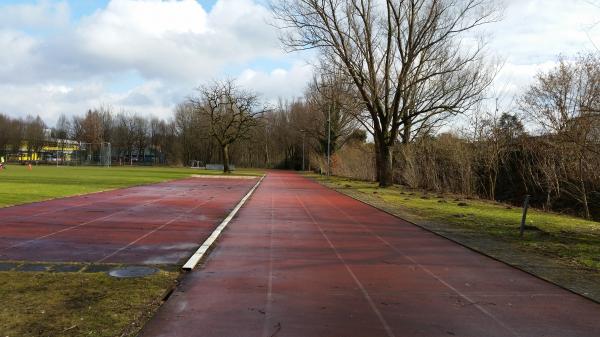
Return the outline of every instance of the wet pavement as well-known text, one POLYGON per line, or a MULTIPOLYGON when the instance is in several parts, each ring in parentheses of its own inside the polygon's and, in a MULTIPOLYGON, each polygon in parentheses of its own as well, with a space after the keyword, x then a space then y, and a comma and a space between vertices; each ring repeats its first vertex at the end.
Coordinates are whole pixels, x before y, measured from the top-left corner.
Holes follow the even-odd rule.
MULTIPOLYGON (((61 262, 149 264, 156 265, 182 264, 212 232, 220 222, 255 183, 256 179, 191 178, 175 181, 47 201, 0 209, 0 261, 61 262)), ((23 269, 44 268, 27 263, 23 269)))
POLYGON ((183 282, 143 331, 143 337, 222 336, 287 336, 347 336, 528 336, 600 336, 600 305, 463 247, 293 173, 276 171, 270 173, 231 223, 204 264, 184 277, 183 282))

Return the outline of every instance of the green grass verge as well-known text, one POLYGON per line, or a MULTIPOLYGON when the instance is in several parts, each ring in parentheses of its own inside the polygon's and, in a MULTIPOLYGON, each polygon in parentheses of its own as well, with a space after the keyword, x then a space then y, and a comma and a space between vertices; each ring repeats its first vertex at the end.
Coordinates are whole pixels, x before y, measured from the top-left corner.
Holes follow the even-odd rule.
MULTIPOLYGON (((11 165, 6 169, 0 171, 0 207, 8 206, 74 195, 85 194, 100 191, 154 183, 188 177, 192 175, 219 175, 223 172, 181 168, 155 167, 70 167, 34 166, 31 171, 25 166, 11 165)), ((261 170, 246 170, 242 169, 234 171, 233 175, 263 175, 261 170)))
POLYGON ((499 203, 476 199, 466 199, 460 196, 412 190, 399 186, 387 188, 379 188, 376 183, 366 182, 337 177, 328 178, 317 175, 308 175, 314 179, 341 192, 397 215, 482 252, 519 267, 600 301, 600 223, 570 216, 530 209, 527 218, 527 229, 522 239, 519 235, 519 229, 523 209, 499 203))
POLYGON ((110 277, 104 273, 56 273, 0 272, 0 297, 2 301, 0 308, 0 336, 36 337, 75 336, 135 336, 139 331, 145 322, 158 307, 167 290, 173 285, 178 273, 164 271, 157 274, 142 278, 118 279, 110 277))

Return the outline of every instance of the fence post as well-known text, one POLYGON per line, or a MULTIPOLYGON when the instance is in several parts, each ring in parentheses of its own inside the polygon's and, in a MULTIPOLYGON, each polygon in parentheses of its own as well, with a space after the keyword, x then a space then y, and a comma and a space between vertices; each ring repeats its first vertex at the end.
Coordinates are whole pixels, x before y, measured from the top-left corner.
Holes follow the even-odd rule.
POLYGON ((521 223, 520 228, 520 236, 523 237, 524 232, 526 223, 526 219, 529 205, 530 197, 530 195, 526 195, 525 198, 523 206, 523 211, 521 223))

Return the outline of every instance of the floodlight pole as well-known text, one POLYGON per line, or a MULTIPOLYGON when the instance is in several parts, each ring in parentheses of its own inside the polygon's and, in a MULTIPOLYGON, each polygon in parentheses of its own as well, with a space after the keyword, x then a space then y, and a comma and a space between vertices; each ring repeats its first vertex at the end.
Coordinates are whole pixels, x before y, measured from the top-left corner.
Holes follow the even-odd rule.
POLYGON ((305 171, 305 134, 306 130, 302 129, 300 131, 302 134, 302 171, 305 171))
POLYGON ((328 133, 327 152, 327 176, 330 176, 331 167, 330 162, 330 152, 331 132, 331 107, 329 104, 328 109, 328 133))

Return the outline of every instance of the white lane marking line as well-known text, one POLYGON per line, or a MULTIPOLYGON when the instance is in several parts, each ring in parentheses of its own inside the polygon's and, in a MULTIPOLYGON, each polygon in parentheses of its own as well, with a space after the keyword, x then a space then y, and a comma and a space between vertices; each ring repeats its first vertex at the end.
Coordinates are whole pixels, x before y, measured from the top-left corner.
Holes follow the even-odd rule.
POLYGON ((369 293, 346 262, 332 242, 323 230, 319 224, 309 211, 305 205, 296 194, 296 198, 303 208, 306 214, 310 217, 312 221, 317 227, 332 249, 336 255, 338 259, 342 262, 348 272, 351 276, 355 283, 359 288, 373 311, 375 313, 386 332, 389 337, 395 337, 393 331, 375 304, 369 293))
POLYGON ((241 200, 232 211, 223 221, 204 242, 198 249, 189 259, 184 265, 181 269, 188 270, 193 270, 208 250, 220 235, 239 210, 249 198, 263 180, 265 176, 263 175, 250 191, 241 200))
MULTIPOLYGON (((97 203, 94 201, 87 201, 83 203, 57 209, 55 209, 34 214, 24 215, 19 215, 7 216, 7 218, 13 221, 20 221, 26 219, 42 216, 74 209, 81 207, 87 206, 97 203)), ((38 203, 57 201, 63 199, 76 198, 81 197, 85 197, 91 195, 103 193, 108 193, 113 191, 117 191, 119 189, 115 190, 100 191, 87 194, 78 195, 61 198, 47 200, 36 202, 30 204, 26 204, 11 206, 9 207, 18 207, 29 206, 38 203)), ((119 195, 106 199, 99 201, 102 202, 106 202, 130 196, 129 194, 125 195, 119 195)))
POLYGON ((374 232, 367 226, 357 221, 344 211, 338 207, 326 198, 320 197, 325 200, 347 218, 367 231, 390 248, 411 262, 429 275, 467 301, 498 324, 515 336, 520 336, 517 332, 475 301, 465 294, 445 281, 443 279, 426 267, 420 264, 413 258, 400 250, 389 242, 374 232))
POLYGON ((194 178, 198 178, 217 179, 240 179, 251 180, 257 178, 257 176, 250 176, 230 175, 228 176, 224 175, 193 175, 190 177, 194 178))
POLYGON ((24 241, 2 249, 0 249, 0 252, 4 252, 13 248, 24 246, 37 241, 43 239, 54 236, 54 235, 73 230, 92 223, 105 220, 114 216, 120 214, 134 210, 138 208, 144 207, 155 203, 164 200, 168 200, 173 197, 178 197, 186 195, 186 191, 183 191, 173 195, 165 195, 159 198, 153 200, 144 204, 140 205, 133 206, 110 214, 109 215, 97 218, 75 225, 38 237, 30 240, 24 241))
POLYGON ((95 263, 100 263, 116 255, 122 251, 128 248, 147 237, 162 229, 183 217, 191 213, 195 210, 209 203, 213 199, 211 199, 197 205, 172 219, 160 226, 146 233, 135 240, 126 245, 122 247, 110 254, 96 261, 95 263))
POLYGON ((26 245, 37 241, 43 239, 65 232, 82 227, 83 226, 99 221, 102 221, 110 218, 116 215, 124 213, 132 210, 138 208, 144 207, 160 201, 167 198, 167 196, 163 196, 163 197, 156 199, 141 205, 137 205, 133 207, 130 207, 121 211, 116 212, 103 217, 93 219, 80 224, 68 227, 33 239, 25 241, 19 243, 0 250, 1 253, 10 249, 26 245))
MULTIPOLYGON (((27 204, 16 205, 7 207, 7 208, 16 207, 23 207, 41 203, 57 201, 65 199, 78 198, 113 192, 122 191, 132 192, 134 190, 149 187, 154 187, 163 185, 167 185, 170 183, 184 181, 188 179, 184 177, 184 179, 160 182, 154 183, 155 184, 133 186, 121 188, 102 190, 83 194, 60 197, 55 199, 43 200, 27 204)), ((28 215, 19 215, 7 216, 9 217, 16 218, 20 220, 56 213, 81 207, 91 205, 97 203, 97 201, 87 201, 83 203, 61 208, 28 215)), ((134 193, 114 196, 107 199, 101 200, 98 202, 106 202, 129 197, 138 193, 134 191, 134 193)))
POLYGON ((272 307, 272 299, 273 277, 273 245, 274 211, 274 204, 273 195, 271 191, 270 223, 269 238, 269 265, 267 290, 265 314, 265 320, 263 326, 263 330, 262 337, 269 337, 273 335, 270 331, 270 322, 272 307))

